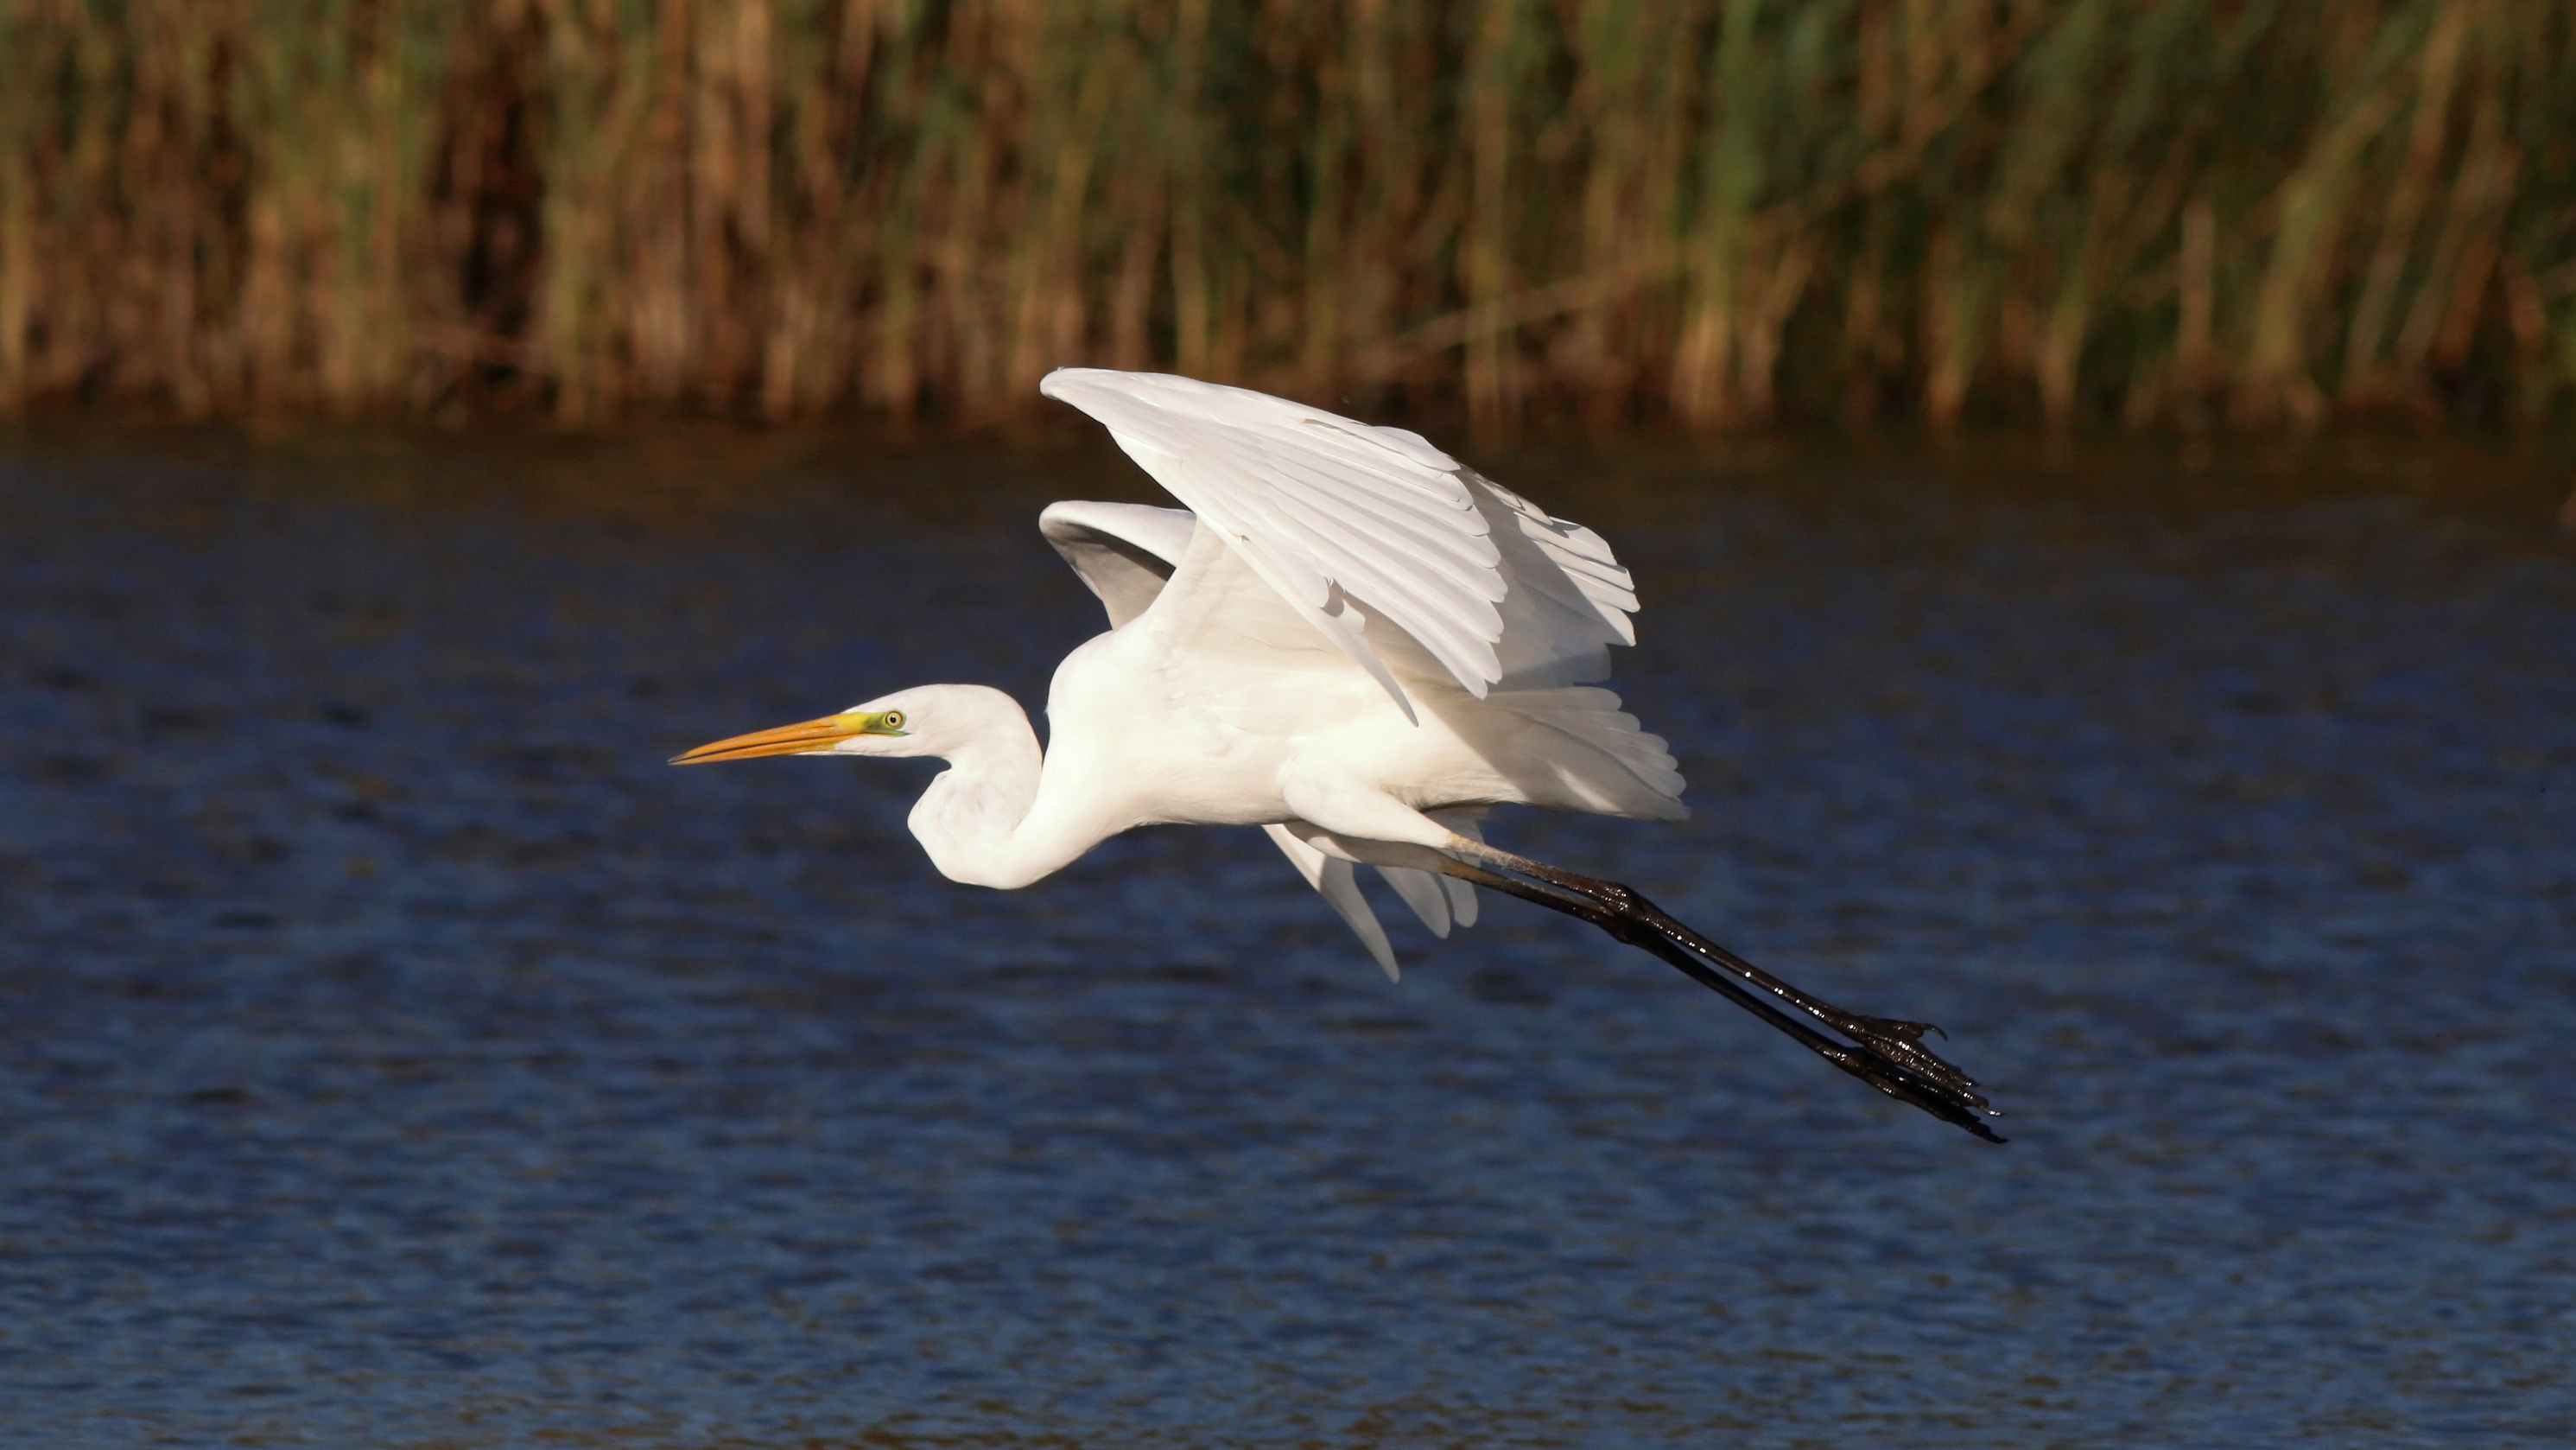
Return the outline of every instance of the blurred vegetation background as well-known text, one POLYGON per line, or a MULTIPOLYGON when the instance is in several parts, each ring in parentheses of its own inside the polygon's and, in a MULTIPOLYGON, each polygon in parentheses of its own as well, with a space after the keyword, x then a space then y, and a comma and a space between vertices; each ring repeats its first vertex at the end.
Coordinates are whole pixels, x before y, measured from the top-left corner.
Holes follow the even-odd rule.
POLYGON ((2576 403, 2576 12, 2569 0, 527 0, 523 0, 0 0, 0 411, 100 403, 210 414, 545 411, 575 422, 668 407, 777 419, 852 413, 989 417, 1034 405, 1036 378, 1065 362, 1169 369, 1335 401, 1460 404, 1477 419, 1671 417, 1699 429, 1901 418, 2167 429, 2307 427, 2358 415, 2490 425, 2562 418, 2576 403))

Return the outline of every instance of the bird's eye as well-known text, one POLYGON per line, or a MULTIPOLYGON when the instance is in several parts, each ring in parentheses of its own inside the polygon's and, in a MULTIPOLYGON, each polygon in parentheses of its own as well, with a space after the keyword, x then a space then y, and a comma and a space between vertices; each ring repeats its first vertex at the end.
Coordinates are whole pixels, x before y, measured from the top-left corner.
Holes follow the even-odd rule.
POLYGON ((903 726, 905 718, 901 711, 889 711, 884 714, 881 721, 886 729, 899 729, 903 726))

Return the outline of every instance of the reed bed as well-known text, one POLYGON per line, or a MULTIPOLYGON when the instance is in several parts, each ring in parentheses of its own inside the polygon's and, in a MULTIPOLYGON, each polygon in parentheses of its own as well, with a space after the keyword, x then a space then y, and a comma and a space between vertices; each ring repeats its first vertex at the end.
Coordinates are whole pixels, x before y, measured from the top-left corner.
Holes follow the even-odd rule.
POLYGON ((0 0, 0 406, 135 402, 188 414, 549 411, 574 422, 674 406, 775 419, 846 413, 989 417, 1030 406, 1037 377, 1062 363, 1167 368, 1329 400, 1454 401, 1485 423, 1550 412, 1749 429, 1780 419, 2040 419, 2052 426, 2304 428, 2354 414, 2494 422, 2564 414, 2576 387, 2576 10, 2561 0, 481 0, 0 0))

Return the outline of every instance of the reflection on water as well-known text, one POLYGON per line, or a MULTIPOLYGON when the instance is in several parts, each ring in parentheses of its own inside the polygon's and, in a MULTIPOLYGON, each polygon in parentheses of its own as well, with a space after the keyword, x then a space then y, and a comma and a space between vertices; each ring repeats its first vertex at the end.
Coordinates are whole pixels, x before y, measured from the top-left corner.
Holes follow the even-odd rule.
POLYGON ((1504 840, 1636 882, 1678 913, 1839 1001, 1936 1020, 2012 1115, 2000 1150, 1873 1097, 1643 955, 1509 902, 1391 988, 1256 832, 1141 832, 1023 894, 940 882, 901 826, 927 768, 792 761, 675 773, 674 749, 931 679, 984 679, 1033 701, 1094 608, 1031 527, 1044 497, 1142 491, 1096 453, 915 449, 873 464, 699 441, 677 457, 569 448, 315 460, 18 451, 0 467, 0 1438, 12 1444, 815 1445, 2447 1444, 2576 1442, 2576 1178, 2556 1046, 2576 1035, 2576 573, 2538 492, 2449 504, 2398 479, 2321 489, 2183 483, 1962 485, 1960 466, 1851 458, 1726 470, 1678 456, 1532 456, 1495 472, 1608 533, 1642 577, 1646 646, 1623 660, 1630 700, 1682 755, 1699 815, 1678 828, 1522 816, 1504 840), (767 475, 723 509, 673 479, 767 475))

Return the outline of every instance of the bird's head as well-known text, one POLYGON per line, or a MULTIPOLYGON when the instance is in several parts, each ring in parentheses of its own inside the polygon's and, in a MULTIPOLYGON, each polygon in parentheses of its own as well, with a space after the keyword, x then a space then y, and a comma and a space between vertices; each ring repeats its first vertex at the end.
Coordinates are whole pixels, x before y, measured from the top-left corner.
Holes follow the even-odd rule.
POLYGON ((721 739, 673 757, 670 764, 689 765, 780 755, 834 755, 884 757, 943 757, 980 730, 990 710, 979 696, 1000 694, 977 686, 933 685, 899 691, 817 719, 721 739))

